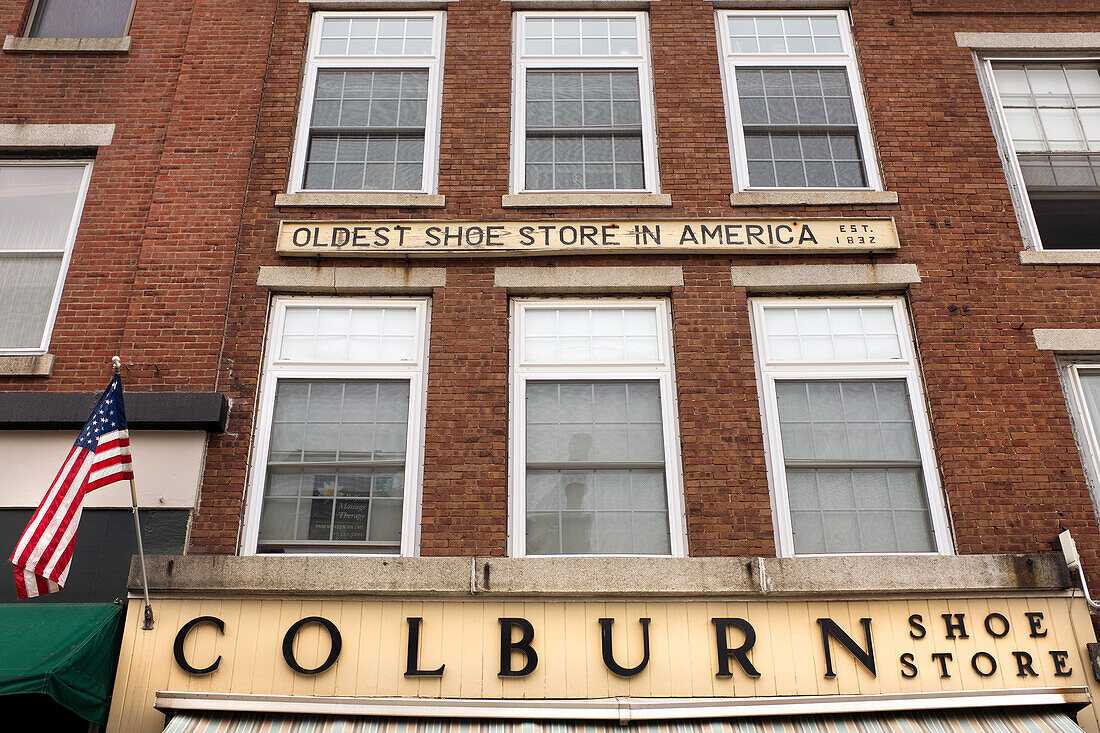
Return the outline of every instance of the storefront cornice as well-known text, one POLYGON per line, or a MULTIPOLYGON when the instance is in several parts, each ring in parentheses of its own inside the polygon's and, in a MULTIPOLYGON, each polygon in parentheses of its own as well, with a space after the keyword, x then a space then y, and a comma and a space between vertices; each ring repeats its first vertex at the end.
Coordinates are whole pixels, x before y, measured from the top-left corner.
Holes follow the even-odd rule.
MULTIPOLYGON (((149 591, 162 596, 331 596, 522 597, 526 596, 650 598, 659 597, 761 598, 842 596, 897 597, 965 594, 1059 592, 1072 587, 1060 556, 1052 554, 1023 555, 907 556, 866 556, 786 558, 520 558, 450 557, 422 558, 335 556, 148 556, 149 591)), ((137 565, 131 567, 130 588, 140 587, 137 565)))

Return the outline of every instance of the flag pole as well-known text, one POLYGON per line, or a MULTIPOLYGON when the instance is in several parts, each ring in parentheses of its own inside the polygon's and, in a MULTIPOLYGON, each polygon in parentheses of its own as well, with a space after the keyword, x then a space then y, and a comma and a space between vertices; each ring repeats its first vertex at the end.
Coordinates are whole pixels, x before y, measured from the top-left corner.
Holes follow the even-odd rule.
MULTIPOLYGON (((146 570, 145 558, 143 548, 142 536, 138 513, 138 499, 135 480, 132 474, 129 479, 132 502, 132 508, 135 526, 141 571, 144 600, 144 615, 143 630, 152 630, 154 626, 154 619, 150 603, 146 570)), ((112 367, 114 375, 121 376, 121 359, 117 356, 112 356, 112 367)))

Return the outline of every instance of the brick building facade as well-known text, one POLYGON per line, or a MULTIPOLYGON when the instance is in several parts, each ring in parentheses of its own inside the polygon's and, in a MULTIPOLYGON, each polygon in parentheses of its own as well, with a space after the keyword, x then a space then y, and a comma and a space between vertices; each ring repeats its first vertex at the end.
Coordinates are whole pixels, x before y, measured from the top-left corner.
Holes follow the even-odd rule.
MULTIPOLYGON (((1100 393, 1096 215, 1100 182, 1100 5, 1089 2, 817 2, 573 0, 137 2, 123 39, 38 39, 32 27, 48 2, 0 7, 0 72, 11 90, 0 110, 0 170, 51 161, 94 161, 48 345, 0 355, 0 405, 9 404, 7 462, 65 441, 119 352, 130 394, 139 487, 164 535, 149 568, 167 646, 190 614, 246 623, 245 605, 262 598, 282 609, 252 625, 286 631, 292 613, 329 618, 338 599, 378 600, 434 623, 409 603, 471 602, 548 604, 568 615, 572 598, 620 603, 727 602, 766 614, 769 591, 791 603, 827 598, 852 605, 836 623, 860 646, 858 603, 882 601, 873 623, 888 630, 900 604, 935 598, 965 605, 974 625, 1014 597, 1056 606, 1076 585, 1055 556, 1059 532, 1073 532, 1090 582, 1099 583, 1100 393), (330 416, 368 386, 377 400, 392 386, 405 421, 330 416), (364 323, 389 309, 412 324, 394 333, 320 324, 331 314, 364 323), (695 228, 646 251, 622 234, 639 225, 695 228), (606 344, 598 357, 526 350, 576 337, 606 344), (477 242, 431 244, 430 227, 478 227, 477 242), (643 324, 641 332, 583 330, 605 316, 643 324), (522 226, 559 237, 557 247, 517 244, 522 226), (351 243, 382 228, 410 246, 351 243), (396 359, 354 345, 395 337, 396 359), (400 422, 401 447, 384 449, 381 428, 400 422), (645 419, 601 414, 620 398, 645 419), (655 349, 646 356, 606 346, 614 339, 655 349), (778 227, 811 233, 792 247, 778 227), (604 407, 561 390, 584 386, 604 407), (492 224, 509 243, 485 246, 492 224), (142 438, 158 452, 143 465, 142 438)), ((157 697, 161 712, 244 710, 304 714, 325 696, 435 701, 429 707, 367 714, 459 717, 445 700, 723 699, 811 695, 822 714, 852 712, 826 699, 850 689, 785 684, 688 694, 661 683, 488 691, 465 670, 461 689, 393 686, 319 672, 317 689, 248 683, 230 671, 232 629, 196 626, 187 659, 223 654, 223 669, 189 678, 165 649, 143 662, 139 614, 131 609, 110 726, 156 729, 152 692, 191 690, 216 697, 157 697), (217 694, 301 696, 299 707, 229 706, 217 694)), ((853 663, 851 693, 909 694, 926 709, 1042 704, 1020 690, 1060 688, 1057 710, 1083 707, 1078 723, 1095 730, 1083 600, 1073 595, 1072 692, 1051 661, 1034 682, 1002 652, 1002 700, 948 704, 928 686, 936 668, 925 657, 916 684, 887 656, 877 676, 853 663)), ((14 538, 59 457, 22 470, 18 499, 6 502, 4 536, 14 538)), ((989 689, 985 674, 961 659, 943 689, 989 689)), ((113 522, 129 521, 124 499, 103 506, 113 522)), ((565 706, 550 718, 579 719, 584 705, 565 706)), ((650 717, 692 719, 673 705, 650 717)), ((509 720, 539 717, 515 706, 509 720)))

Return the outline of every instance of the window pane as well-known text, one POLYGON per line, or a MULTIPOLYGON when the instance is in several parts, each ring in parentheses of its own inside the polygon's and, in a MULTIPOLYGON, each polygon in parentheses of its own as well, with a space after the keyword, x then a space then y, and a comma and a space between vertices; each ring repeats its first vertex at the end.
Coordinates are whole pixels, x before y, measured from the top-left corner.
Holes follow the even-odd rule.
POLYGON ((322 70, 318 72, 303 186, 308 189, 351 190, 420 190, 422 183, 428 80, 428 71, 356 71, 322 70))
POLYGON ((663 463, 664 455, 659 389, 658 382, 531 382, 527 383, 526 407, 527 487, 527 551, 532 554, 585 553, 618 554, 668 554, 670 550, 669 520, 663 463))
POLYGON ((126 34, 133 0, 40 0, 34 21, 29 34, 34 37, 51 38, 119 38, 126 34))
POLYGON ((786 473, 796 553, 934 552, 936 548, 921 474, 918 468, 832 469, 788 469, 786 473))
POLYGON ((998 93, 1015 149, 1019 152, 1085 151, 1093 148, 1095 120, 1100 112, 1100 70, 1094 64, 998 64, 993 71, 998 93))
POLYGON ((304 361, 406 362, 416 360, 416 342, 417 320, 415 308, 365 306, 349 308, 331 308, 296 305, 287 307, 284 321, 280 355, 281 360, 304 361))
POLYGON ((40 348, 50 312, 62 261, 62 254, 51 254, 24 256, 4 256, 0 251, 0 315, 0 346, 10 348, 40 348))
POLYGON ((401 506, 404 492, 405 450, 409 405, 409 382, 391 381, 281 380, 277 385, 268 460, 267 482, 259 544, 300 541, 366 544, 362 547, 392 550, 400 538, 401 506))
POLYGON ((664 454, 658 384, 654 382, 529 382, 527 390, 527 462, 662 462, 664 454))
POLYGON ((65 252, 70 245, 69 234, 80 199, 80 189, 87 167, 83 165, 0 165, 0 347, 40 349, 49 318, 65 252))
POLYGON ((1085 399, 1084 408, 1091 423, 1094 434, 1094 439, 1100 440, 1100 371, 1080 370, 1079 377, 1085 399))
POLYGON ((65 250, 86 167, 82 165, 62 166, 42 165, 0 165, 0 252, 7 250, 38 250, 60 252, 65 250))
POLYGON ((776 388, 784 455, 787 460, 824 460, 828 461, 865 460, 919 460, 919 455, 907 389, 903 381, 777 381, 776 388))
POLYGON ((431 55, 434 19, 429 17, 393 18, 327 17, 322 24, 320 51, 322 55, 408 55, 412 56, 431 55))
MULTIPOLYGON (((349 469, 335 468, 322 470, 271 468, 269 472, 260 527, 260 550, 281 545, 293 551, 288 542, 346 543, 359 546, 353 549, 393 551, 399 543, 402 496, 399 492, 394 496, 393 487, 404 487, 404 469, 349 469)), ((323 550, 323 547, 308 546, 309 551, 323 550)))
POLYGON ((602 56, 613 55, 637 55, 639 47, 637 22, 632 18, 609 18, 586 15, 582 18, 527 18, 524 23, 524 53, 530 55, 561 55, 565 56, 586 55, 602 56))
POLYGON ((728 18, 727 30, 733 52, 786 54, 791 53, 839 53, 842 49, 840 31, 836 18, 831 16, 753 16, 745 14, 731 14, 728 18))
POLYGON ((529 190, 606 190, 639 189, 645 185, 642 175, 641 111, 637 71, 530 71, 527 75, 527 160, 525 187, 529 190))
POLYGON ((832 307, 800 306, 796 307, 769 307, 764 309, 764 329, 768 359, 774 361, 852 361, 901 359, 901 350, 892 308, 878 306, 856 307, 832 307))
POLYGON ((845 70, 841 69, 788 68, 742 68, 736 71, 738 100, 743 123, 751 185, 789 187, 865 187, 867 183, 858 142, 853 104, 845 70), (768 131, 770 126, 811 126, 815 128, 814 132, 788 131, 778 132, 768 131))
POLYGON ((580 308, 558 309, 531 308, 524 309, 525 329, 523 360, 528 363, 613 363, 652 362, 660 360, 657 336, 657 312, 651 308, 580 308))
POLYGON ((526 541, 528 554, 668 554, 672 551, 663 470, 527 470, 528 506, 526 541))

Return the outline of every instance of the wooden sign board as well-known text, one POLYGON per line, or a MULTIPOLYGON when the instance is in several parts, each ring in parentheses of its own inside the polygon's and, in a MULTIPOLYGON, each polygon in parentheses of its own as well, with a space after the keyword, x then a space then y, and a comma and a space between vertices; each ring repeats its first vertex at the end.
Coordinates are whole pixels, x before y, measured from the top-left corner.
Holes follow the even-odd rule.
POLYGON ((721 253, 730 254, 852 252, 894 251, 900 247, 893 219, 837 218, 833 219, 749 219, 594 221, 437 221, 405 220, 363 221, 283 221, 280 226, 276 252, 290 256, 394 256, 549 255, 629 253, 721 253))
MULTIPOLYGON (((155 629, 142 631, 141 599, 130 600, 108 733, 161 732, 164 719, 152 708, 157 691, 175 691, 183 696, 211 694, 310 699, 424 699, 437 707, 452 699, 478 705, 481 713, 524 700, 584 701, 614 698, 705 699, 722 702, 723 715, 738 714, 731 698, 823 701, 834 696, 862 696, 871 710, 884 695, 924 699, 926 706, 961 695, 995 694, 1004 706, 1038 692, 1077 690, 1075 699, 1100 694, 1085 645, 1096 637, 1081 597, 1013 595, 945 598, 728 600, 645 598, 623 599, 343 598, 157 598, 155 629)), ((1098 730, 1091 708, 1077 717, 1089 731, 1098 730)))

